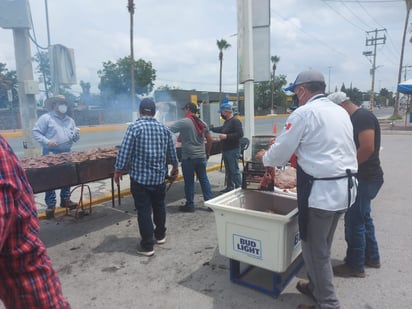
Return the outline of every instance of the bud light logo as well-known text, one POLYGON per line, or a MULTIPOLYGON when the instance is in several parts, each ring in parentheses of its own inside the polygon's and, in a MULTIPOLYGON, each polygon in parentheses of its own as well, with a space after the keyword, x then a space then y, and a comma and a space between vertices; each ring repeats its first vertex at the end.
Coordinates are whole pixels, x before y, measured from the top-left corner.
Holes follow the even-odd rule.
POLYGON ((262 259, 262 250, 261 241, 243 236, 235 234, 232 235, 233 239, 233 247, 234 251, 240 252, 245 254, 251 257, 259 259, 262 259))

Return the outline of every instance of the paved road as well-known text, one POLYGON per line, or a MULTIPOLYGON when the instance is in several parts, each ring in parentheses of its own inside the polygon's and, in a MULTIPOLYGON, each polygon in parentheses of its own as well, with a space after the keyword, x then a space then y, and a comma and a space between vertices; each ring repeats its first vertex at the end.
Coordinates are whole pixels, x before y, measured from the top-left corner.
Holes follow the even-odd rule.
MULTIPOLYGON (((294 287, 298 279, 306 277, 303 269, 277 299, 248 288, 230 282, 228 259, 218 253, 215 216, 204 208, 198 184, 196 190, 197 209, 195 213, 179 213, 178 206, 183 204, 183 183, 176 183, 167 194, 168 236, 166 244, 155 247, 156 252, 153 258, 137 257, 134 252, 138 237, 136 218, 131 197, 123 197, 122 206, 113 209, 109 202, 96 207, 92 215, 76 221, 69 217, 41 222, 41 233, 62 282, 64 293, 74 308, 97 308, 101 309, 124 308, 196 308, 200 309, 253 308, 269 308, 292 309, 300 303, 310 303, 309 299, 297 292, 294 287)), ((412 134, 392 131, 390 135, 384 134, 382 138, 382 163, 385 173, 385 184, 373 203, 372 212, 376 225, 376 232, 380 247, 382 259, 382 269, 368 269, 366 278, 347 279, 335 278, 334 283, 343 309, 377 309, 412 308, 412 270, 410 266, 412 255, 410 238, 412 227, 410 223, 411 185, 412 165, 410 161, 412 154, 412 134)), ((338 225, 332 252, 334 263, 338 263, 345 255, 345 245, 343 233, 343 220, 338 225)), ((209 173, 215 195, 223 186, 223 174, 219 170, 209 173)), ((260 277, 261 283, 268 280, 268 273, 262 273, 260 277)))
MULTIPOLYGON (((126 125, 116 125, 114 126, 108 126, 105 128, 104 126, 86 127, 81 127, 81 137, 79 141, 73 145, 73 151, 82 151, 91 148, 109 146, 115 146, 120 144, 122 140, 125 131, 126 125)), ((280 133, 286 121, 287 117, 283 115, 279 115, 277 116, 269 116, 261 118, 260 117, 255 119, 255 135, 272 135, 275 122, 277 124, 278 135, 280 133)), ((19 158, 24 156, 23 144, 21 136, 10 135, 10 134, 3 132, 13 149, 19 158)), ((378 117, 383 118, 387 117, 392 114, 393 108, 382 108, 380 109, 375 109, 374 112, 378 117)))

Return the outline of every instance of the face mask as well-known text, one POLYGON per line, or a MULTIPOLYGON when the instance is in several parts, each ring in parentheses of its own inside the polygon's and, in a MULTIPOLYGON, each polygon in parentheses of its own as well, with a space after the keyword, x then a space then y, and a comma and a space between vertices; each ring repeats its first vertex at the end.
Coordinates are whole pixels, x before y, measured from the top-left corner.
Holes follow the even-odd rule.
POLYGON ((299 100, 297 95, 295 95, 297 94, 293 95, 292 100, 294 106, 298 106, 299 104, 299 100))
POLYGON ((226 116, 222 113, 220 114, 222 119, 226 120, 226 116))
POLYGON ((67 111, 67 106, 64 104, 58 106, 58 111, 63 114, 65 114, 67 111))

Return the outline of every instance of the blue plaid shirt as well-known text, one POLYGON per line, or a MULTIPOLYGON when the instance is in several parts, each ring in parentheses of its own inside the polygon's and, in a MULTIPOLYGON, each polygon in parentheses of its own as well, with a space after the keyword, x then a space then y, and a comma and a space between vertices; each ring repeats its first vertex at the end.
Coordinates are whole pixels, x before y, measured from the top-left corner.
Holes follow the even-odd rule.
POLYGON ((165 126, 152 117, 141 117, 134 123, 127 128, 121 146, 117 155, 115 166, 115 171, 125 171, 129 170, 130 177, 139 184, 148 185, 156 185, 164 183, 168 169, 167 164, 178 165, 178 160, 176 150, 171 131, 165 126))

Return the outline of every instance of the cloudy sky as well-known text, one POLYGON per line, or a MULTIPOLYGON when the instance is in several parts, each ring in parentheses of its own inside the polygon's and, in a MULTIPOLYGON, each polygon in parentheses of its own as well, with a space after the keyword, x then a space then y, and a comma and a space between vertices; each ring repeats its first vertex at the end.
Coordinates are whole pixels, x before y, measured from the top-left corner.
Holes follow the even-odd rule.
MULTIPOLYGON (((373 38, 372 34, 367 37, 367 32, 384 29, 378 33, 378 37, 386 36, 385 44, 377 45, 375 89, 385 88, 395 92, 397 83, 403 32, 406 15, 405 0, 324 1, 320 0, 271 0, 271 54, 281 57, 275 73, 286 75, 288 82, 292 82, 301 70, 316 69, 324 73, 328 88, 332 91, 344 83, 347 88, 351 85, 365 92, 371 88, 370 60, 362 54, 366 51, 373 51, 372 46, 366 46, 366 38, 373 38)), ((225 39, 233 46, 224 52, 223 75, 223 91, 236 91, 237 23, 236 0, 134 0, 136 5, 134 35, 135 57, 150 61, 157 72, 156 86, 174 86, 184 89, 194 89, 202 91, 218 91, 219 75, 218 51, 216 40, 225 39)), ((129 55, 129 14, 127 10, 127 0, 48 0, 48 8, 51 44, 62 44, 75 50, 77 79, 92 83, 92 92, 98 93, 98 78, 97 71, 102 68, 102 63, 109 60, 114 61, 129 55)), ((30 0, 34 29, 38 44, 47 47, 47 35, 45 7, 45 0, 30 0)), ((6 63, 8 69, 15 69, 12 31, 0 28, 0 62, 6 63)), ((412 78, 412 44, 408 42, 412 34, 408 32, 403 64, 409 67, 406 73, 407 79, 412 78)), ((74 91, 79 91, 81 87, 73 86, 74 91)), ((33 44, 32 55, 37 52, 33 44)))

